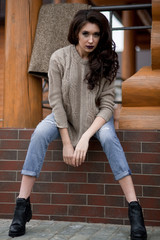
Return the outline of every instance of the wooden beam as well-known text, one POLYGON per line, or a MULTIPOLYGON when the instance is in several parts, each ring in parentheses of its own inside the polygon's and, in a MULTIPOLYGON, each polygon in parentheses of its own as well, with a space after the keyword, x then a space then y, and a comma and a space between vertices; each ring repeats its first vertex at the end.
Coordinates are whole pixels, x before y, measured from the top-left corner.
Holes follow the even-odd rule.
POLYGON ((152 60, 152 69, 159 69, 160 67, 160 40, 159 42, 160 36, 160 4, 160 0, 152 0, 152 27, 151 42, 152 60))
MULTIPOLYGON (((135 31, 133 30, 128 30, 124 31, 124 49, 122 53, 122 79, 126 79, 133 75, 135 72, 136 67, 135 50, 135 31)), ((134 11, 124 11, 122 17, 124 27, 134 26, 134 20, 135 14, 134 16, 134 11)))
POLYGON ((147 106, 149 107, 125 107, 121 113, 119 128, 123 129, 136 130, 134 129, 145 130, 155 130, 160 129, 160 107, 151 107, 147 106))
POLYGON ((160 69, 158 70, 159 69, 152 71, 152 67, 143 67, 135 74, 128 79, 123 84, 123 90, 122 95, 123 103, 123 107, 139 107, 156 106, 156 107, 160 106, 160 69))
POLYGON ((5 28, 4 30, 4 25, 0 25, 0 57, 1 61, 0 66, 0 128, 3 127, 3 118, 4 118, 3 114, 3 110, 4 96, 4 43, 5 41, 4 36, 5 28))
POLYGON ((160 35, 160 14, 159 16, 160 8, 160 0, 152 0, 152 12, 153 16, 152 29, 152 39, 151 43, 152 55, 152 66, 148 67, 144 67, 131 77, 125 81, 122 85, 122 102, 123 104, 120 116, 119 127, 125 129, 160 129, 160 62, 159 58, 160 52, 160 45, 159 41, 160 35))
POLYGON ((42 117, 42 109, 41 105, 42 97, 42 86, 41 79, 36 78, 31 76, 27 73, 32 49, 37 22, 39 10, 42 4, 42 0, 7 0, 6 3, 5 35, 5 74, 4 97, 4 127, 9 127, 30 128, 35 127, 42 117))

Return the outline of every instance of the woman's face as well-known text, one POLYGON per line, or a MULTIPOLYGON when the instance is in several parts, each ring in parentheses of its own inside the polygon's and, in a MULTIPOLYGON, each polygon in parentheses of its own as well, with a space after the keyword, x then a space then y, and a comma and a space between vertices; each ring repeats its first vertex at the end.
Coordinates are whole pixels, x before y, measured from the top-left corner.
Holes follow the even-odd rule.
POLYGON ((78 35, 78 43, 76 47, 77 50, 82 58, 87 58, 88 54, 95 50, 95 49, 97 46, 100 39, 100 30, 98 25, 93 23, 88 22, 82 27, 78 35))

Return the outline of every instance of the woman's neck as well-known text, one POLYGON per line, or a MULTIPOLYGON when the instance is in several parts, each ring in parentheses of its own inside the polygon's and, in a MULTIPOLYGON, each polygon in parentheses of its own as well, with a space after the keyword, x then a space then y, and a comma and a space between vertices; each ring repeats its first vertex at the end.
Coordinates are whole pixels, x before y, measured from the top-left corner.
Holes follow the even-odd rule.
POLYGON ((88 60, 88 53, 84 52, 80 49, 78 45, 77 44, 76 49, 81 58, 84 59, 88 60))

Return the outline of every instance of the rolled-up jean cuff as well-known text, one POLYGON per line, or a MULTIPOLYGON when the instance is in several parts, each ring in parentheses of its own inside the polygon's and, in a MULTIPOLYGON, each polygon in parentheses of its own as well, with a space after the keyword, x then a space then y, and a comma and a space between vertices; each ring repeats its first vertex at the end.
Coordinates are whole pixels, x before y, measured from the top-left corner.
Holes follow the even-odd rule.
POLYGON ((130 168, 129 170, 122 173, 116 176, 115 175, 115 180, 117 180, 117 181, 122 179, 123 178, 132 174, 130 168))
POLYGON ((21 174, 24 175, 35 177, 37 178, 38 177, 36 173, 32 171, 24 170, 23 171, 22 169, 21 174))

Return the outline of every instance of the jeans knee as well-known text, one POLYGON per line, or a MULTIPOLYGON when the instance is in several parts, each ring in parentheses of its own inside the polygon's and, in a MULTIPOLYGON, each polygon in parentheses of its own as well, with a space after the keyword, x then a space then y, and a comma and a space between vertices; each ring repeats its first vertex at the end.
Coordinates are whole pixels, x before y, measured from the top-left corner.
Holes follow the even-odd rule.
POLYGON ((116 138, 115 134, 109 131, 102 131, 100 134, 100 138, 102 146, 107 145, 109 145, 115 142, 116 138))
POLYGON ((49 143, 49 134, 46 134, 46 131, 44 129, 40 128, 37 127, 33 133, 31 139, 31 141, 37 142, 38 143, 39 142, 47 144, 49 143))

